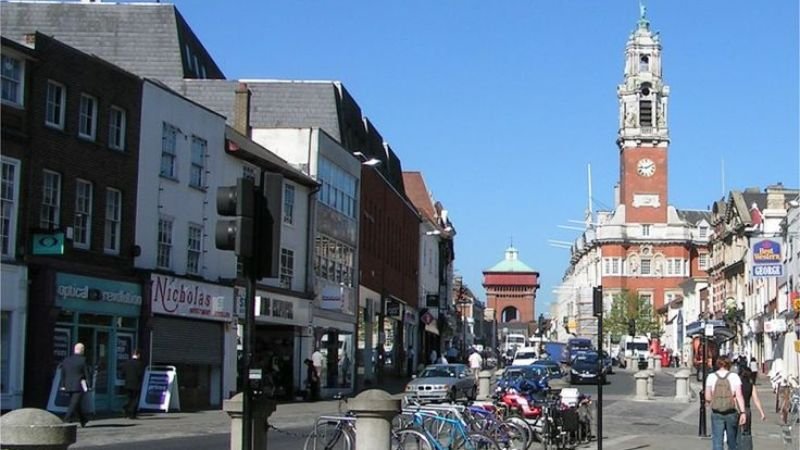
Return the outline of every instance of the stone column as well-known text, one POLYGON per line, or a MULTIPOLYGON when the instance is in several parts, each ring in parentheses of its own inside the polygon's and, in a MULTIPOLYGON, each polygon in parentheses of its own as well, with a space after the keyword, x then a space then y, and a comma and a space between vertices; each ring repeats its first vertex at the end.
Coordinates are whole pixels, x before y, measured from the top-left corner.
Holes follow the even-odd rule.
POLYGON ((76 442, 76 424, 66 424, 57 416, 47 411, 34 408, 25 408, 12 411, 0 417, 0 445, 4 449, 16 450, 29 449, 65 450, 72 444, 76 442))
POLYGON ((655 372, 652 370, 647 370, 648 375, 647 388, 647 393, 650 398, 655 397, 654 388, 654 380, 655 372))
POLYGON ((492 372, 487 370, 479 371, 478 396, 478 400, 488 400, 491 396, 491 389, 490 391, 491 384, 492 372))
POLYGON ((648 400, 648 382, 649 376, 648 371, 639 371, 634 374, 636 388, 634 400, 648 400))
MULTIPOLYGON (((256 399, 251 402, 253 408, 252 417, 253 424, 252 429, 252 438, 253 448, 262 449, 267 450, 267 435, 268 417, 275 411, 276 407, 275 401, 267 399, 256 399)), ((224 400, 223 405, 223 410, 228 414, 231 419, 230 444, 230 450, 242 450, 243 401, 243 393, 238 393, 230 399, 224 400)))
POLYGON ((690 375, 690 371, 687 369, 681 369, 675 374, 676 384, 676 391, 675 400, 679 402, 690 402, 689 392, 689 388, 688 379, 690 375))
POLYGON ((363 392, 347 402, 350 410, 356 417, 356 444, 354 448, 376 450, 389 450, 391 443, 391 421, 401 410, 401 400, 392 398, 390 394, 382 390, 372 389, 363 392))

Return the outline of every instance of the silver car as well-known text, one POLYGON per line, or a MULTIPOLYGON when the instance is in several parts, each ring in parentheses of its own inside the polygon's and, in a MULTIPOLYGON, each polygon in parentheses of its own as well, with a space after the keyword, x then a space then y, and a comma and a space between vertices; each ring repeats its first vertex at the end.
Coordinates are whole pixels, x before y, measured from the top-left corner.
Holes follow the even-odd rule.
POLYGON ((467 366, 462 364, 437 364, 427 366, 416 378, 407 384, 405 391, 406 401, 420 403, 435 402, 442 402, 446 401, 453 402, 462 397, 470 401, 475 399, 477 395, 477 384, 475 379, 467 366))

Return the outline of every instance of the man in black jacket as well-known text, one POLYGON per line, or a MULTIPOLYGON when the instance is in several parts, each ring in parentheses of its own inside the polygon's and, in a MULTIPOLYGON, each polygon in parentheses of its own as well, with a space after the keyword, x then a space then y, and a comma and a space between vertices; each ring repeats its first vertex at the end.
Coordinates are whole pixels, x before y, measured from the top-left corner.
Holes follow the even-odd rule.
POLYGON ((84 394, 88 391, 90 376, 89 371, 84 354, 85 348, 82 343, 77 343, 74 347, 72 355, 64 359, 60 364, 61 376, 61 390, 65 391, 70 394, 70 403, 63 421, 70 424, 76 413, 82 427, 85 427, 88 420, 83 412, 82 402, 84 394))
POLYGON ((128 396, 128 401, 124 409, 126 417, 132 419, 136 419, 138 407, 139 398, 144 370, 143 362, 140 359, 140 354, 139 350, 135 350, 132 355, 132 358, 123 363, 120 368, 122 372, 125 383, 124 387, 128 396))

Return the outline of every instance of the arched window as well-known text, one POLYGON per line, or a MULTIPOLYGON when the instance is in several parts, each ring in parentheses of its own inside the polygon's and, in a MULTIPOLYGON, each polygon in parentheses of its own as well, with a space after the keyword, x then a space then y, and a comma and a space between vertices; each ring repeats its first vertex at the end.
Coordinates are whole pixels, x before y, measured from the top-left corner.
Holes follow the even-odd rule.
POLYGON ((518 309, 514 307, 510 306, 503 309, 501 315, 501 322, 504 323, 519 320, 519 316, 518 309))
POLYGON ((640 57, 639 68, 639 72, 647 72, 650 70, 649 67, 649 56, 647 55, 643 55, 640 57))

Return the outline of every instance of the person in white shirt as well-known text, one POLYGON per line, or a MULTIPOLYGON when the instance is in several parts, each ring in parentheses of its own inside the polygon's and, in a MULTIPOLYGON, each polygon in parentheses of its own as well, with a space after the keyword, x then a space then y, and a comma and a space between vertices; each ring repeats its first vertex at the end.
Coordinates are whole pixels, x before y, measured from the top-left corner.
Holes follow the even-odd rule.
POLYGON ((708 375, 705 385, 705 401, 711 408, 712 450, 723 450, 723 433, 727 435, 728 449, 736 450, 738 428, 746 423, 745 403, 742 393, 742 383, 740 377, 735 373, 731 372, 731 362, 728 358, 721 357, 717 360, 718 370, 708 375), (727 381, 733 398, 714 396, 715 389, 727 381), (728 404, 724 410, 716 410, 714 406, 714 400, 720 400, 721 397, 728 404))
POLYGON ((319 377, 321 378, 322 372, 323 355, 322 354, 318 347, 312 354, 311 359, 313 365, 319 377))
POLYGON ((476 380, 478 379, 478 376, 481 369, 483 360, 481 356, 478 351, 473 351, 470 355, 468 359, 470 369, 471 369, 476 380))

